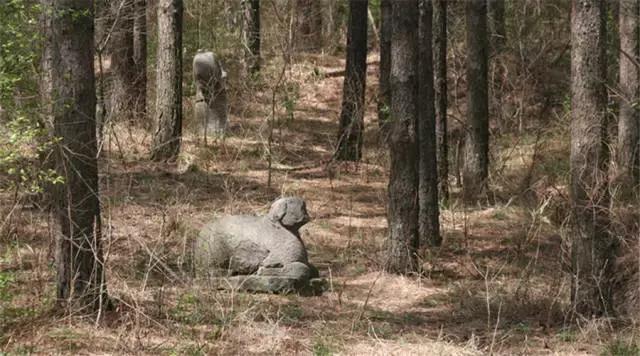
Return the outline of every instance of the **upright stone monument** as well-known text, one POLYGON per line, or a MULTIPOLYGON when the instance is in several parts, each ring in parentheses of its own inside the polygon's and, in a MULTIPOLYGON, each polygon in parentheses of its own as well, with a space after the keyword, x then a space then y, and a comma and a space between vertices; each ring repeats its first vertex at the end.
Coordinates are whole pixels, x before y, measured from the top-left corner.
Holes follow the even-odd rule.
POLYGON ((213 52, 198 52, 193 59, 193 72, 196 85, 195 114, 197 121, 203 124, 205 143, 207 136, 207 132, 212 131, 216 137, 221 137, 225 135, 227 124, 227 108, 226 81, 227 74, 218 59, 213 52))

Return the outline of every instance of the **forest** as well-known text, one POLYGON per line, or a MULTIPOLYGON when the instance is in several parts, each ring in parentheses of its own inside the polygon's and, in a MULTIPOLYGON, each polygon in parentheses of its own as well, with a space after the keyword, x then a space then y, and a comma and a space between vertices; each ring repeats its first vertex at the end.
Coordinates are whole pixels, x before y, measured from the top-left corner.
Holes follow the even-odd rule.
POLYGON ((0 355, 616 355, 640 355, 640 0, 0 0, 0 355))

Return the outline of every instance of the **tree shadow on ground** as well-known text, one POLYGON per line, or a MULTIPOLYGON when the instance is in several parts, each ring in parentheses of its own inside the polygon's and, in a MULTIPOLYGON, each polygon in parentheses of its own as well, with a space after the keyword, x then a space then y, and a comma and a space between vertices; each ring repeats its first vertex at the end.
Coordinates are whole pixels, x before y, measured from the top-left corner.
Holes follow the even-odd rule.
POLYGON ((265 204, 272 202, 278 195, 278 191, 273 187, 267 188, 265 183, 246 177, 222 173, 209 173, 196 168, 181 172, 156 166, 138 167, 130 170, 111 172, 108 178, 113 189, 105 191, 109 198, 124 204, 132 203, 145 206, 163 206, 180 201, 186 201, 198 208, 210 208, 227 202, 229 197, 241 195, 245 198, 265 204))

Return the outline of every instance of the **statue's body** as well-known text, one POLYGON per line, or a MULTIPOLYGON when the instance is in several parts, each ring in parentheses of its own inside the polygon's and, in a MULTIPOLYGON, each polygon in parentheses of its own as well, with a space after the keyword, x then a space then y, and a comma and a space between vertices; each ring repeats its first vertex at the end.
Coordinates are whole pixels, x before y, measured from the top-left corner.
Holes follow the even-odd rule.
POLYGON ((227 74, 224 70, 218 58, 211 52, 198 52, 193 59, 193 68, 194 80, 196 84, 196 90, 195 111, 197 120, 203 123, 205 135, 209 129, 217 136, 224 136, 227 125, 227 106, 226 85, 225 85, 227 74))
POLYGON ((195 245, 195 258, 198 275, 216 279, 225 277, 224 283, 231 281, 231 286, 249 290, 267 292, 286 292, 297 291, 309 287, 310 281, 318 277, 318 272, 308 261, 306 249, 299 235, 299 229, 309 221, 304 201, 298 198, 282 198, 275 202, 266 216, 229 216, 220 218, 205 226, 201 231, 195 245))

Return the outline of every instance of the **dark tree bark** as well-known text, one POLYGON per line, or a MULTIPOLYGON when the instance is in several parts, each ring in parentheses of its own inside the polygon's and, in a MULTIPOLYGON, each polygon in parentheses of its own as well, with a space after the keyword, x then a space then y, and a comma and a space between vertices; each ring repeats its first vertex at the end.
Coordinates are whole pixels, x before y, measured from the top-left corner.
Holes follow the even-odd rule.
POLYGON ((50 72, 46 75, 51 81, 49 97, 57 98, 51 104, 54 134, 61 139, 55 150, 57 173, 64 178, 64 184, 56 185, 54 202, 59 228, 56 238, 57 295, 60 306, 74 312, 91 312, 106 304, 106 290, 101 243, 101 224, 98 183, 97 146, 95 116, 96 105, 94 63, 94 15, 92 2, 73 0, 42 0, 43 6, 48 25, 45 29, 45 45, 49 63, 44 69, 50 72))
POLYGON ((322 2, 318 0, 296 0, 297 25, 298 31, 296 36, 297 38, 298 47, 303 51, 307 50, 311 51, 320 49, 323 45, 322 16, 323 15, 322 2))
POLYGON ((379 77, 378 119, 378 122, 384 136, 386 134, 388 125, 391 100, 390 79, 391 57, 391 43, 392 21, 392 5, 391 0, 380 0, 380 54, 379 77))
POLYGON ((570 172, 570 195, 572 215, 571 249, 572 253, 572 302, 576 313, 589 317, 605 315, 611 311, 613 266, 615 251, 615 241, 608 232, 609 219, 608 214, 609 203, 606 164, 608 160, 606 141, 606 107, 607 101, 606 86, 606 7, 605 0, 574 0, 572 4, 572 50, 571 54, 572 106, 570 172))
POLYGON ((419 90, 417 131, 419 150, 419 232, 421 245, 439 246, 442 242, 439 230, 439 218, 438 181, 436 151, 436 118, 435 113, 432 41, 432 7, 431 0, 420 0, 419 41, 419 63, 418 68, 419 90))
POLYGON ((488 0, 489 15, 491 31, 493 49, 497 53, 501 52, 504 48, 507 39, 506 35, 505 12, 505 0, 488 0))
POLYGON ((639 79, 640 71, 633 62, 640 60, 640 52, 638 27, 639 23, 638 18, 640 16, 638 0, 620 0, 620 7, 619 23, 620 41, 619 72, 619 89, 621 94, 620 109, 618 125, 618 135, 616 160, 617 166, 617 175, 616 179, 623 191, 622 195, 633 196, 632 188, 640 185, 640 113, 637 107, 640 103, 640 92, 639 79))
POLYGON ((448 201, 449 197, 449 188, 448 177, 449 173, 448 144, 447 113, 448 100, 447 91, 447 0, 434 0, 434 31, 433 35, 434 43, 434 65, 436 122, 437 142, 438 179, 439 195, 444 201, 448 201))
POLYGON ((134 108, 136 117, 143 123, 147 123, 146 111, 147 75, 147 16, 146 12, 147 8, 147 0, 135 0, 135 16, 133 24, 133 61, 135 65, 134 85, 135 94, 134 97, 134 108))
POLYGON ((134 61, 134 39, 133 35, 135 12, 135 0, 111 1, 110 11, 111 9, 110 17, 112 21, 110 29, 113 29, 108 45, 111 62, 111 82, 109 94, 109 116, 111 120, 132 120, 135 114, 136 107, 135 102, 136 94, 135 79, 137 75, 136 70, 136 65, 134 61))
POLYGON ((182 127, 182 28, 183 6, 182 0, 160 0, 158 4, 158 44, 156 86, 156 108, 155 113, 157 126, 154 136, 154 140, 151 159, 157 161, 171 161, 176 159, 180 150, 182 127))
POLYGON ((260 14, 260 0, 250 0, 245 4, 246 8, 246 21, 247 27, 246 31, 247 39, 247 47, 246 60, 249 67, 249 73, 254 74, 260 71, 261 62, 260 54, 261 38, 260 31, 261 33, 260 14))
POLYGON ((469 0, 466 4, 466 16, 467 22, 466 27, 467 53, 467 131, 465 143, 465 157, 463 171, 463 198, 467 203, 472 203, 486 197, 488 193, 489 134, 488 85, 488 53, 486 0, 469 0))
POLYGON ((389 237, 387 244, 387 260, 385 264, 386 270, 393 273, 409 273, 417 270, 417 250, 419 246, 418 223, 418 144, 417 140, 418 78, 418 12, 418 0, 392 1, 393 10, 391 52, 392 58, 390 80, 392 93, 391 98, 391 123, 389 139, 390 156, 389 199, 388 213, 389 237))
POLYGON ((362 154, 362 148, 364 125, 364 100, 366 79, 367 55, 368 0, 350 0, 350 9, 347 39, 347 50, 346 67, 343 88, 342 106, 337 144, 336 159, 346 161, 360 161, 362 154))

